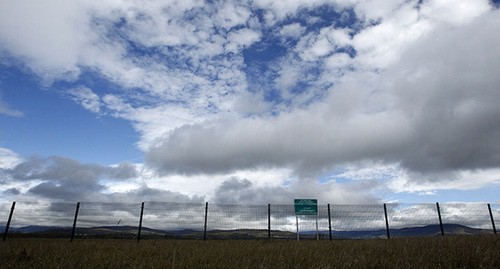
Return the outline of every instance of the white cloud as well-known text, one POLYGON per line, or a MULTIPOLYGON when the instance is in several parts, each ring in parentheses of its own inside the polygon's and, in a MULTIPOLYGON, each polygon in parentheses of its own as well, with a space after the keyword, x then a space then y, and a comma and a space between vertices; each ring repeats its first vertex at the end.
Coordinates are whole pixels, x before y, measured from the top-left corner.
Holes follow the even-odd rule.
POLYGON ((344 53, 336 53, 325 60, 325 65, 328 69, 333 71, 336 69, 341 69, 349 67, 353 62, 351 58, 348 54, 344 53))
POLYGON ((299 37, 305 32, 306 28, 299 23, 293 23, 291 24, 285 25, 281 28, 279 32, 281 36, 288 37, 297 38, 299 37))
POLYGON ((404 47, 430 31, 431 27, 427 20, 419 18, 419 14, 417 10, 405 4, 393 12, 379 24, 365 28, 359 33, 353 37, 352 45, 358 53, 357 61, 364 66, 372 68, 385 68, 389 66, 399 59, 400 54, 404 47))
MULTIPOLYGON (((279 71, 279 76, 276 81, 277 85, 280 89, 286 90, 296 85, 302 75, 302 73, 299 66, 289 65, 290 64, 285 64, 279 71)), ((290 98, 289 96, 285 96, 285 98, 290 98)))
POLYGON ((0 169, 8 169, 12 168, 22 161, 22 158, 16 153, 8 149, 0 147, 0 169))
POLYGON ((96 94, 90 89, 86 87, 78 87, 80 88, 75 88, 68 91, 69 94, 71 94, 74 100, 79 103, 86 109, 90 111, 95 113, 99 113, 101 111, 100 106, 101 108, 101 102, 99 96, 96 94))
POLYGON ((243 49, 241 48, 247 47, 260 40, 261 36, 262 35, 258 32, 250 29, 241 29, 239 30, 230 32, 228 35, 228 39, 229 43, 226 46, 227 50, 233 52, 238 52, 236 51, 243 49))
POLYGON ((366 163, 350 164, 345 167, 343 172, 332 176, 329 178, 337 180, 339 179, 358 180, 371 180, 384 181, 390 179, 398 178, 402 176, 401 168, 397 165, 392 164, 392 165, 374 163, 372 162, 368 162, 366 163))
POLYGON ((322 4, 328 3, 328 1, 322 0, 300 0, 284 1, 262 0, 255 0, 255 6, 266 10, 266 23, 270 25, 274 24, 279 21, 283 20, 288 15, 294 14, 299 10, 305 8, 313 8, 322 4))
POLYGON ((232 28, 240 25, 244 25, 250 17, 251 13, 247 6, 237 5, 231 2, 225 2, 223 7, 218 10, 215 20, 217 24, 224 28, 228 30, 232 28))
MULTIPOLYGON (((362 1, 359 0, 351 2, 355 2, 355 9, 356 13, 360 15, 364 19, 370 21, 376 21, 380 19, 384 19, 391 16, 392 13, 401 6, 404 5, 398 0, 384 0, 362 1)), ((414 4, 418 1, 410 1, 410 3, 406 3, 407 5, 414 4)))
POLYGON ((464 0, 460 1, 444 0, 436 0, 434 1, 428 1, 422 6, 421 13, 422 16, 438 22, 444 22, 456 25, 464 24, 469 22, 478 16, 491 9, 490 1, 486 0, 464 0))
POLYGON ((299 54, 304 61, 315 61, 322 57, 326 56, 336 51, 336 49, 344 47, 349 46, 351 42, 351 39, 349 35, 349 31, 341 29, 337 29, 333 27, 325 27, 318 32, 320 33, 311 33, 301 38, 295 49, 299 54))
POLYGON ((0 45, 15 55, 25 60, 33 70, 49 78, 58 77, 66 77, 75 78, 79 73, 78 64, 82 42, 84 42, 82 33, 88 32, 85 28, 88 24, 87 18, 80 13, 81 3, 77 2, 55 1, 38 2, 22 1, 3 1, 0 10, 0 45))
POLYGON ((500 184, 500 169, 496 168, 490 169, 483 169, 471 171, 472 170, 461 171, 451 174, 432 175, 428 176, 419 174, 406 174, 402 173, 388 182, 389 189, 395 192, 423 193, 427 195, 431 195, 435 193, 436 190, 469 190, 478 189, 500 184))

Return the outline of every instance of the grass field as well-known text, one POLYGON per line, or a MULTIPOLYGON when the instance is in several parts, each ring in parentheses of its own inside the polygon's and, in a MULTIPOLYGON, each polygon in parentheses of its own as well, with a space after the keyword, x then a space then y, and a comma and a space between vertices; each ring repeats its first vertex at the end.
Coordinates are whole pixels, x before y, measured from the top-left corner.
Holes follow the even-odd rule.
POLYGON ((492 235, 490 236, 461 236, 393 239, 389 240, 349 240, 331 241, 208 241, 168 240, 145 240, 138 243, 132 240, 98 240, 80 239, 71 243, 61 239, 30 239, 12 238, 0 243, 0 268, 500 268, 500 237, 492 235))

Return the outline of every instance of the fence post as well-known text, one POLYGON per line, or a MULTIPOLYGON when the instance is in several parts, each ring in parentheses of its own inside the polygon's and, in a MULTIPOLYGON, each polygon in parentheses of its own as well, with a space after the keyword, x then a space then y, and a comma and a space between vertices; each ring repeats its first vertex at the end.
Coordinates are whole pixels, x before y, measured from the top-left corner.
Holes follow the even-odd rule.
POLYGON ((436 202, 437 211, 439 219, 440 228, 441 232, 441 235, 444 236, 444 230, 442 220, 440 209, 439 202, 436 202))
POLYGON ((269 202, 268 207, 268 239, 271 239, 271 205, 269 202))
POLYGON ((144 207, 144 202, 142 202, 141 207, 140 218, 139 222, 138 231, 137 242, 139 242, 141 238, 141 233, 143 217, 144 207))
POLYGON ((71 236, 70 241, 71 242, 73 241, 76 229, 77 218, 78 216, 80 204, 80 202, 77 202, 76 207, 74 219, 73 224, 71 236))
POLYGON ((384 209, 384 213, 386 226, 387 239, 390 239, 390 231, 388 218, 387 211, 386 203, 383 204, 384 209))
POLYGON ((332 239, 332 234, 331 219, 331 214, 330 205, 329 203, 327 204, 328 216, 329 232, 329 241, 333 240, 332 239))
POLYGON ((14 201, 12 204, 12 205, 9 216, 8 221, 6 225, 5 230, 3 237, 3 241, 5 241, 6 240, 11 221, 15 207, 16 202, 14 201))
POLYGON ((491 208, 490 203, 487 204, 488 208, 490 217, 494 234, 498 234, 497 233, 494 220, 491 208))
POLYGON ((208 209, 208 202, 206 202, 205 211, 204 227, 203 241, 204 240, 206 240, 207 230, 207 225, 208 209))

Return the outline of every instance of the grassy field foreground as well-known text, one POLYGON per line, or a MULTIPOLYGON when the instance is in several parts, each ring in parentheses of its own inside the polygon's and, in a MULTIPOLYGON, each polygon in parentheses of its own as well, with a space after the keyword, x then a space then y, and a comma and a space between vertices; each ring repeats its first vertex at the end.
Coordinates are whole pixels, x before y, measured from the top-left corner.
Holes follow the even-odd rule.
POLYGON ((138 243, 131 240, 76 240, 71 243, 67 240, 55 239, 19 239, 13 238, 0 243, 0 268, 500 268, 500 236, 461 236, 418 238, 405 238, 384 240, 303 241, 193 241, 145 240, 138 243))

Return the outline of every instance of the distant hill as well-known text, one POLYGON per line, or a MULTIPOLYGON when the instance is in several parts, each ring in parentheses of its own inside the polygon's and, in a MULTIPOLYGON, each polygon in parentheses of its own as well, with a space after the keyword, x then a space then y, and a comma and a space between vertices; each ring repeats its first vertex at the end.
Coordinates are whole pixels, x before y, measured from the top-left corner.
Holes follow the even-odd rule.
MULTIPOLYGON (((100 227, 76 228, 76 237, 94 237, 117 238, 132 238, 137 237, 138 227, 134 226, 98 226, 100 227)), ((11 227, 8 234, 17 234, 25 236, 30 235, 36 237, 61 237, 70 235, 72 228, 68 227, 46 226, 35 226, 16 227, 11 227)), ((264 239, 268 237, 268 229, 235 229, 233 230, 211 230, 207 231, 207 239, 264 239)), ((203 231, 190 229, 172 230, 164 230, 142 227, 141 233, 141 237, 146 238, 187 239, 199 239, 203 238, 203 231)), ((439 225, 426 225, 428 226, 393 229, 390 230, 391 237, 410 237, 433 236, 440 235, 441 233, 439 225)), ((386 238, 386 229, 379 230, 339 231, 332 230, 332 236, 336 239, 355 239, 386 238)), ((478 229, 456 224, 443 224, 445 235, 474 235, 491 234, 492 230, 478 229)), ((273 239, 292 239, 296 238, 296 233, 287 231, 272 230, 271 235, 273 239)), ((302 231, 299 236, 303 239, 316 239, 316 231, 302 231)), ((328 238, 328 231, 320 231, 322 238, 328 238)), ((2 233, 6 227, 0 227, 2 233)))
MULTIPOLYGON (((413 227, 394 229, 390 229, 390 237, 409 237, 430 236, 441 235, 440 225, 426 225, 428 226, 417 227, 413 227)), ((350 238, 354 239, 371 238, 385 238, 387 234, 385 229, 378 230, 373 230, 351 231, 332 231, 333 236, 337 238, 350 238)), ((467 226, 456 224, 444 224, 443 227, 445 235, 472 235, 489 234, 493 232, 490 230, 472 228, 467 226)))

